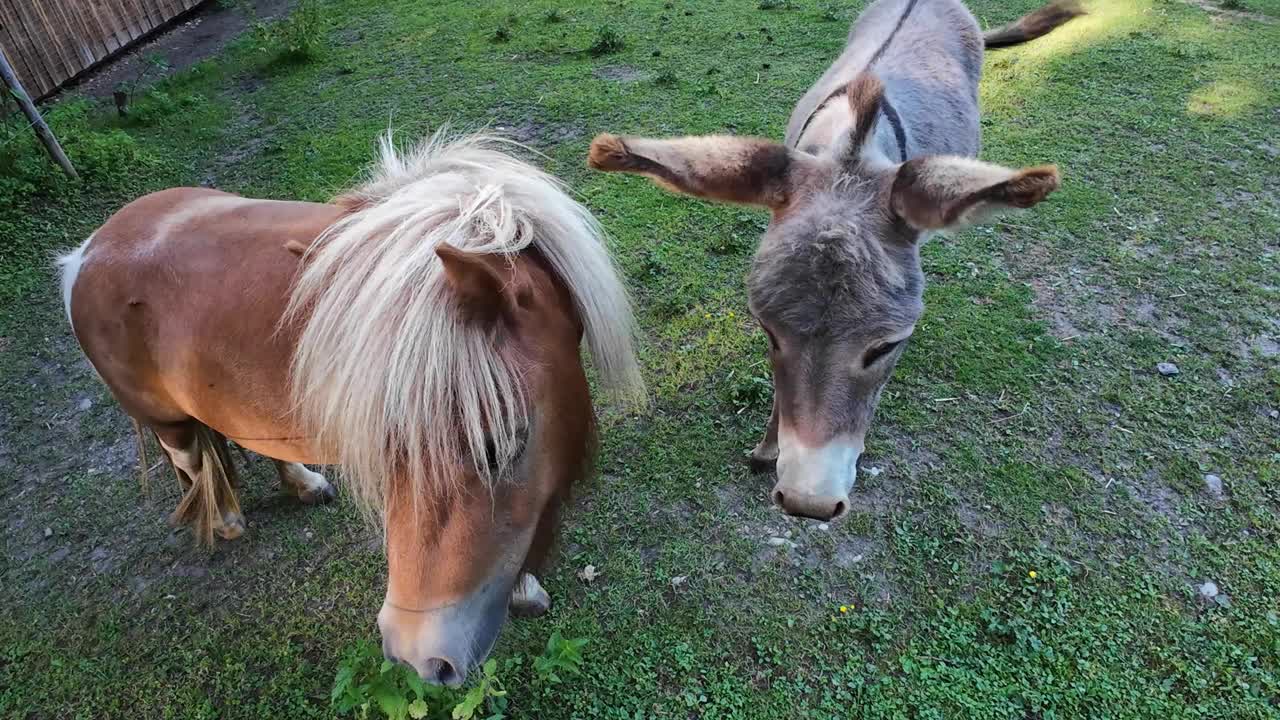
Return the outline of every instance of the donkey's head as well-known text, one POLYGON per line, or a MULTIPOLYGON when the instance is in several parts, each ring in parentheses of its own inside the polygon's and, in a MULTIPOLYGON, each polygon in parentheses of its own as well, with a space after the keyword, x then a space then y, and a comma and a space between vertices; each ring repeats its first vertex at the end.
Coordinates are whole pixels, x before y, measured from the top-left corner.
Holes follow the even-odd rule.
POLYGON ((771 428, 755 453, 755 460, 776 461, 778 480, 771 496, 787 513, 827 520, 844 514, 856 476, 856 464, 881 392, 923 310, 919 246, 930 232, 963 226, 1001 209, 1035 205, 1058 186, 1058 173, 1052 166, 1013 170, 961 157, 925 155, 898 165, 866 145, 879 115, 883 87, 866 72, 846 88, 854 122, 845 137, 816 156, 761 139, 715 136, 659 140, 601 135, 592 142, 588 164, 600 170, 642 173, 668 189, 712 200, 764 206, 772 210, 772 220, 757 251, 748 280, 749 307, 769 338, 775 390, 771 428))

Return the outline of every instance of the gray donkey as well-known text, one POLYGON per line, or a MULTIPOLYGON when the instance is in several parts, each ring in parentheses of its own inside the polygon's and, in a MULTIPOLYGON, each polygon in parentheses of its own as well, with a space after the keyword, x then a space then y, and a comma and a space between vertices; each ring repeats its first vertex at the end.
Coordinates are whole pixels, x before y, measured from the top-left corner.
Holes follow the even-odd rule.
POLYGON ((866 9, 852 27, 845 50, 793 110, 783 145, 757 138, 718 136, 651 139, 600 134, 590 146, 589 165, 597 169, 645 174, 667 189, 713 200, 764 206, 772 211, 771 222, 756 253, 748 281, 749 309, 769 337, 775 390, 772 414, 763 439, 750 455, 758 470, 777 464, 772 500, 790 514, 829 521, 846 513, 867 431, 881 392, 923 310, 920 246, 931 233, 976 222, 998 210, 1034 206, 1059 186, 1059 175, 1054 165, 1013 170, 975 160, 980 144, 978 89, 984 50, 1031 41, 1083 12, 1074 2, 1059 0, 1007 26, 983 34, 972 14, 957 0, 879 0, 866 9))

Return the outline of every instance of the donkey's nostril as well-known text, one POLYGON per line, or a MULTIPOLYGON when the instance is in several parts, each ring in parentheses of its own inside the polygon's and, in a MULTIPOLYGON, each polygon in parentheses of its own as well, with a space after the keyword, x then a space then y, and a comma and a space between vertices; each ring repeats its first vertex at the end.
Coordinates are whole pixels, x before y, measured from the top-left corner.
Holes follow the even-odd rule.
POLYGON ((825 522, 835 519, 845 514, 848 509, 847 496, 814 495, 802 492, 789 492, 785 494, 782 490, 774 489, 771 494, 774 503, 782 509, 787 514, 798 517, 804 517, 825 522))
POLYGON ((429 683, 454 687, 460 686, 465 678, 455 667, 451 662, 442 658, 430 658, 424 665, 422 675, 423 679, 429 683))

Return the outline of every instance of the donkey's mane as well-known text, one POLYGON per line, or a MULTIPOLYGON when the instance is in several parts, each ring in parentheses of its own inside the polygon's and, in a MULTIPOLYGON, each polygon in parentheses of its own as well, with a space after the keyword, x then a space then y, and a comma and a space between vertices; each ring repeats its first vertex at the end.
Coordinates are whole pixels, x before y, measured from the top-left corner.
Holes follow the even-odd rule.
POLYGON ((326 230, 307 250, 284 317, 303 323, 292 365, 292 392, 301 423, 323 449, 341 465, 355 499, 376 518, 383 512, 393 476, 407 481, 414 498, 434 497, 464 463, 488 485, 500 481, 518 453, 530 410, 514 363, 496 348, 492 335, 456 313, 436 248, 443 242, 465 251, 514 255, 536 248, 571 294, 602 384, 625 400, 644 396, 633 348, 634 324, 630 302, 603 243, 601 230, 589 211, 569 197, 557 179, 498 149, 518 144, 482 134, 451 138, 444 130, 406 151, 397 150, 389 133, 380 140, 381 154, 367 181, 338 199, 353 210, 326 230))

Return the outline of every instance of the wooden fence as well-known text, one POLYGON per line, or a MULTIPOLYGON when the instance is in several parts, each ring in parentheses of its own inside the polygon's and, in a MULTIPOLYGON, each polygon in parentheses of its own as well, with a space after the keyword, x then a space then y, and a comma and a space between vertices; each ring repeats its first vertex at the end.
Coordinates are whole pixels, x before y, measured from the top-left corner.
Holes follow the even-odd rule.
POLYGON ((0 0, 0 45, 29 94, 35 98, 44 98, 66 82, 97 63, 112 56, 184 12, 201 4, 205 0, 0 0))

